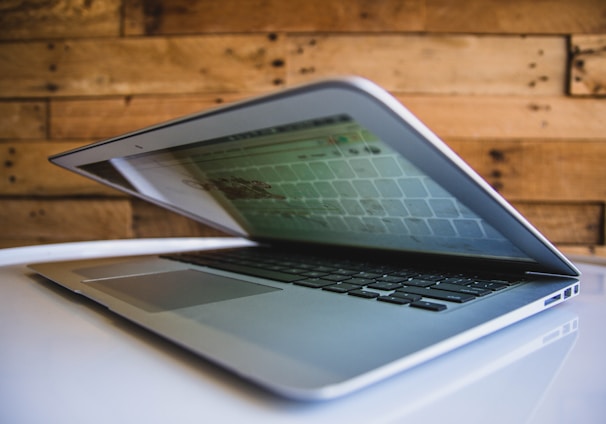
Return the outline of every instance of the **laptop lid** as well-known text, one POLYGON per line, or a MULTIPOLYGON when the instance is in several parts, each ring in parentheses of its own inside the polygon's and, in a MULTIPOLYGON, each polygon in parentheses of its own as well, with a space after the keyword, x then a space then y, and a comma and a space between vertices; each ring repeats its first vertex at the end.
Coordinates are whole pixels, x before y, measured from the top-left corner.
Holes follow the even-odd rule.
POLYGON ((460 158, 392 96, 369 80, 353 77, 319 81, 158 125, 52 157, 51 162, 230 233, 259 241, 349 247, 489 263, 531 272, 578 276, 578 270, 565 257, 460 158))

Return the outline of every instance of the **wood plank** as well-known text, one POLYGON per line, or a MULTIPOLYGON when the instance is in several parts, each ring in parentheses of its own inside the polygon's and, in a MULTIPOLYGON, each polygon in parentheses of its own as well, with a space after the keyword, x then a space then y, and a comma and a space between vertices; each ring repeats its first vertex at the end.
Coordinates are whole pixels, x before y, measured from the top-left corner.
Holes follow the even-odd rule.
POLYGON ((48 42, 0 43, 0 97, 28 97, 87 96, 121 94, 126 95, 135 94, 251 91, 269 90, 284 83, 285 67, 281 37, 269 37, 265 35, 226 35, 220 36, 89 39, 48 42))
MULTIPOLYGON (((446 138, 480 138, 502 139, 523 138, 554 139, 603 139, 606 132, 606 99, 578 98, 543 96, 434 96, 412 95, 396 93, 397 98, 440 136, 446 138)), ((134 96, 126 98, 78 99, 53 99, 50 104, 50 132, 52 138, 61 139, 67 138, 80 140, 105 138, 192 113, 205 110, 216 105, 247 97, 244 93, 219 93, 210 95, 172 96, 134 96)))
POLYGON ((106 239, 127 238, 133 236, 132 229, 132 214, 129 201, 125 199, 25 199, 3 198, 0 210, 0 240, 18 240, 39 243, 66 241, 106 239))
POLYGON ((575 140, 449 140, 449 145, 497 190, 510 201, 600 201, 606 198, 606 168, 603 161, 606 156, 606 139, 593 141, 575 140))
POLYGON ((42 39, 72 37, 85 37, 118 36, 120 31, 121 9, 121 0, 92 1, 86 0, 55 0, 51 2, 42 0, 31 0, 29 1, 8 1, 0 2, 0 39, 4 40, 17 39, 42 39))
POLYGON ((514 206, 551 241, 556 244, 577 245, 593 245, 604 244, 604 203, 552 203, 530 202, 515 202, 514 206))
POLYGON ((606 32, 606 3, 602 0, 557 0, 539 1, 517 0, 467 0, 463 1, 441 0, 426 0, 427 31, 434 32, 465 33, 504 33, 527 34, 546 34, 595 33, 606 32))
POLYGON ((195 237, 193 236, 208 237, 219 236, 224 237, 226 234, 218 230, 149 203, 138 199, 132 199, 131 201, 133 212, 133 232, 136 237, 195 237))
POLYGON ((51 101, 50 111, 51 129, 51 139, 99 139, 121 134, 197 112, 202 111, 241 99, 247 95, 232 93, 222 93, 220 94, 205 94, 193 96, 134 96, 115 98, 83 99, 56 99, 51 101))
POLYGON ((505 139, 520 138, 555 139, 602 139, 606 133, 606 99, 591 99, 569 98, 561 96, 444 96, 437 97, 423 96, 397 95, 398 99, 440 136, 447 138, 501 138, 505 139))
POLYGON ((60 168, 48 162, 48 156, 85 145, 81 142, 50 142, 46 141, 26 142, 7 142, 0 143, 0 194, 4 195, 23 196, 95 195, 122 196, 119 192, 95 182, 60 168))
POLYGON ((34 101, 23 101, 19 102, 13 101, 7 102, 0 102, 0 139, 38 139, 46 137, 47 125, 47 106, 46 102, 34 101))
POLYGON ((570 61, 571 66, 570 73, 570 92, 574 95, 606 95, 606 35, 574 35, 571 40, 571 51, 572 57, 570 61))
POLYGON ((125 34, 130 35, 150 35, 243 32, 314 32, 319 31, 328 32, 421 31, 424 25, 424 0, 384 0, 377 2, 371 2, 364 0, 351 0, 345 3, 320 0, 225 0, 221 1, 189 0, 126 0, 125 5, 125 34))
POLYGON ((380 35, 303 35, 288 37, 288 83, 295 83, 329 75, 356 74, 370 78, 391 91, 404 93, 530 95, 563 95, 566 78, 567 49, 565 37, 536 37, 445 35, 415 35, 384 34, 380 35))

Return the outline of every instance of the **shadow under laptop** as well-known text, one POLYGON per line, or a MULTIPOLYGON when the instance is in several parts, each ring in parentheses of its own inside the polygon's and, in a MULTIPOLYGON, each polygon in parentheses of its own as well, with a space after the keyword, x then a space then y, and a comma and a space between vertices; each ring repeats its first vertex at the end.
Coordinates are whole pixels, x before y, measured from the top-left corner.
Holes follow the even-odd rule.
MULTIPOLYGON (((464 418, 466 423, 486 422, 486 411, 490 411, 490 423, 528 422, 566 359, 576 340, 579 326, 578 317, 565 308, 550 309, 375 385, 339 399, 323 402, 300 402, 281 398, 144 329, 109 311, 105 307, 60 287, 37 275, 30 275, 34 281, 64 300, 86 305, 87 309, 115 327, 126 337, 139 343, 162 363, 179 368, 190 376, 200 376, 205 386, 211 385, 231 417, 238 414, 243 421, 251 412, 269 422, 334 421, 348 417, 348 422, 436 422, 454 418, 464 418), (517 390, 502 390, 513 387, 517 390)), ((213 410, 221 409, 221 404, 213 403, 213 410)))

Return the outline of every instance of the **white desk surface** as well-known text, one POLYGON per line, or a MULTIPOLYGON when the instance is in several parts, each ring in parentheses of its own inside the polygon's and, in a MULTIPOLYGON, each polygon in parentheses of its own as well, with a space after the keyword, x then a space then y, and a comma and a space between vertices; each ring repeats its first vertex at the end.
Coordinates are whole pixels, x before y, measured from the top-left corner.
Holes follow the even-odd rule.
POLYGON ((87 300, 36 277, 23 265, 30 262, 96 256, 149 253, 183 249, 195 249, 241 241, 221 239, 167 239, 77 243, 0 250, 0 423, 152 423, 156 422, 289 423, 450 422, 481 423, 606 423, 606 267, 579 263, 583 273, 581 296, 354 395, 333 401, 317 403, 299 403, 278 398, 143 330, 87 300))

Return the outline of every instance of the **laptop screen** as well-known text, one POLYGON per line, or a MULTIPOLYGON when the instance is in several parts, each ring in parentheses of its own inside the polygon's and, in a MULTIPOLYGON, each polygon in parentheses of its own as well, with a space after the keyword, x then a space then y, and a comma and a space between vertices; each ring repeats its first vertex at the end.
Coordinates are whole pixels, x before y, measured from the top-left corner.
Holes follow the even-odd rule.
POLYGON ((218 224, 223 227, 250 237, 421 252, 523 260, 531 260, 528 256, 424 172, 348 115, 337 115, 259 130, 80 166, 82 170, 134 193, 218 224))

